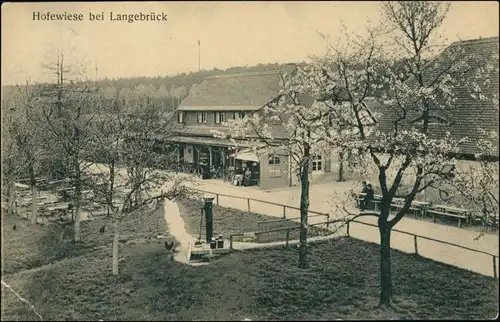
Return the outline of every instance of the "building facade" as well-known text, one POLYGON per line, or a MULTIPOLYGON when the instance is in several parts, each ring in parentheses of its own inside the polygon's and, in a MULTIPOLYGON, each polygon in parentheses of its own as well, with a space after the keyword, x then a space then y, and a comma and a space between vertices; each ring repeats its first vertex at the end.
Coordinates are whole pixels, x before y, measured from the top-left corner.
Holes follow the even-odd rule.
MULTIPOLYGON (((216 133, 229 134, 229 130, 223 123, 255 113, 261 113, 264 107, 278 97, 280 89, 280 81, 284 72, 290 74, 296 66, 287 66, 283 70, 225 75, 209 77, 193 90, 181 103, 176 111, 177 124, 179 128, 178 135, 170 140, 177 148, 176 159, 194 171, 200 172, 200 165, 224 169, 230 168, 235 169, 239 167, 251 168, 253 173, 253 183, 264 189, 270 189, 298 185, 297 167, 285 151, 279 155, 271 155, 262 150, 257 154, 248 150, 250 146, 246 140, 234 141, 216 137, 216 133)), ((472 139, 462 147, 461 155, 474 155, 474 143, 478 138, 478 129, 498 130, 498 105, 492 106, 491 102, 474 102, 468 95, 459 93, 455 112, 448 121, 442 117, 435 117, 445 123, 431 124, 437 135, 447 129, 455 137, 468 137, 472 139)), ((337 179, 340 163, 338 155, 327 150, 321 155, 314 156, 309 168, 311 183, 330 181, 337 179)), ((498 37, 455 43, 450 46, 463 46, 465 53, 487 54, 498 53, 498 37)), ((378 116, 377 122, 380 131, 390 131, 393 115, 389 115, 388 109, 373 100, 373 108, 378 116)), ((281 124, 269 124, 269 128, 274 138, 286 140, 288 134, 281 124)), ((496 67, 492 73, 487 91, 495 91, 498 96, 498 61, 496 67)), ((344 179, 363 179, 351 173, 344 167, 344 179)), ((305 105, 318 103, 311 98, 305 105)), ((491 154, 498 157, 498 147, 491 154)))
MULTIPOLYGON (((255 113, 261 113, 263 108, 279 96, 281 78, 283 74, 292 72, 295 66, 287 66, 282 70, 224 75, 209 77, 193 90, 180 104, 176 111, 176 118, 178 129, 176 137, 169 139, 177 148, 177 160, 187 168, 199 173, 206 167, 213 169, 216 178, 221 178, 221 172, 225 175, 240 168, 250 168, 252 173, 251 185, 256 185, 264 189, 272 189, 296 185, 298 181, 294 165, 286 151, 279 154, 270 154, 263 150, 258 153, 251 150, 249 142, 244 140, 236 141, 217 137, 215 133, 229 134, 229 128, 223 124, 231 120, 236 120, 255 113)), ((331 152, 323 155, 315 156, 310 166, 313 182, 327 177, 331 169, 331 152)), ((287 135, 285 130, 279 123, 269 125, 275 139, 286 139, 287 135)), ((304 104, 313 104, 315 100, 311 98, 304 104)), ((226 178, 232 178, 229 174, 226 178)))

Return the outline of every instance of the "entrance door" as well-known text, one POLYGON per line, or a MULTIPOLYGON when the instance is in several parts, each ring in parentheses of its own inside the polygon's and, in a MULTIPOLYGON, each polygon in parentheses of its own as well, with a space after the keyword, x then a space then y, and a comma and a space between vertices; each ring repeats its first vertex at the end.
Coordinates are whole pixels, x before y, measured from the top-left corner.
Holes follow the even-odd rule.
POLYGON ((179 157, 178 160, 180 163, 184 163, 184 148, 183 146, 179 146, 178 149, 178 153, 179 157))

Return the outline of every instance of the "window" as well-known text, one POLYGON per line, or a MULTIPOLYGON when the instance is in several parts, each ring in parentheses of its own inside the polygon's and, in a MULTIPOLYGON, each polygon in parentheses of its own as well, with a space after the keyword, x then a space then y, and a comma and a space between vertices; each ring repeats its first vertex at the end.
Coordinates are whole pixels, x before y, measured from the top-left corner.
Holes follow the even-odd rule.
POLYGON ((281 168, 278 166, 273 166, 275 167, 270 167, 269 169, 269 173, 270 177, 280 177, 281 175, 281 168))
POLYGON ((225 113, 223 112, 215 112, 215 123, 219 123, 218 124, 225 122, 225 113))
POLYGON ((268 164, 270 165, 269 170, 269 175, 272 177, 277 177, 281 176, 280 157, 279 157, 275 155, 270 155, 269 158, 268 164))
POLYGON ((184 117, 184 112, 180 111, 178 113, 178 117, 177 119, 178 123, 183 123, 184 117))
POLYGON ((233 118, 236 119, 240 119, 245 117, 246 113, 241 111, 237 111, 239 112, 234 112, 233 114, 233 118))
POLYGON ((207 123, 207 112, 198 112, 198 123, 207 123))
POLYGON ((321 171, 323 170, 322 163, 322 156, 320 155, 316 156, 313 156, 312 161, 312 171, 321 171))
POLYGON ((269 158, 269 165, 280 165, 280 159, 279 157, 274 155, 270 155, 269 158))

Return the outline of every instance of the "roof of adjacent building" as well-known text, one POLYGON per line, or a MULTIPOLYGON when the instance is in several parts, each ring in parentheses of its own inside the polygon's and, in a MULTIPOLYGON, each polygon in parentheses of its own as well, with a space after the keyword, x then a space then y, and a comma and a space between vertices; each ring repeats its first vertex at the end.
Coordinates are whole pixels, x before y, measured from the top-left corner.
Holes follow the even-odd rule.
MULTIPOLYGON (((455 139, 465 138, 469 140, 460 146, 460 154, 474 154, 478 152, 477 141, 482 138, 479 128, 486 131, 499 131, 499 116, 498 103, 491 100, 476 100, 470 94, 470 89, 465 86, 455 86, 454 90, 455 102, 453 108, 445 112, 439 111, 429 111, 447 122, 431 126, 428 131, 431 136, 438 137, 449 131, 455 139)), ((477 59, 489 60, 494 66, 484 77, 489 80, 487 84, 481 84, 481 92, 485 95, 491 97, 499 94, 499 64, 498 60, 499 46, 499 37, 486 38, 455 42, 445 49, 438 60, 438 64, 426 74, 432 79, 445 68, 449 62, 447 54, 452 50, 455 54, 454 59, 465 60, 468 65, 478 64, 477 59)), ((383 115, 379 121, 380 131, 388 131, 393 128, 393 121, 398 117, 391 108, 382 106, 372 106, 383 115)), ((498 143, 495 150, 490 152, 494 157, 499 155, 498 143)), ((408 115, 407 119, 412 121, 412 116, 408 115)))
POLYGON ((295 65, 287 65, 280 70, 261 72, 252 72, 212 76, 207 78, 190 93, 181 103, 178 108, 179 111, 199 111, 203 110, 218 111, 236 111, 240 110, 255 111, 260 109, 269 103, 279 95, 280 89, 280 83, 284 73, 291 73, 295 69, 295 65))
MULTIPOLYGON (((461 146, 461 152, 473 154, 477 152, 477 140, 481 138, 479 128, 488 131, 499 131, 499 113, 498 104, 491 100, 479 100, 472 98, 464 87, 456 87, 456 109, 451 113, 449 130, 454 137, 459 138, 467 137, 470 140, 461 146)), ((485 59, 490 60, 494 68, 488 73, 483 76, 489 80, 489 84, 481 84, 481 90, 484 95, 491 96, 499 94, 499 63, 498 59, 499 49, 499 37, 485 38, 465 41, 455 43, 450 46, 462 47, 464 58, 468 54, 478 55, 485 59)), ((491 151, 492 155, 498 156, 499 151, 497 143, 495 151, 491 151)), ((474 64, 474 61, 467 61, 468 64, 474 64)))
MULTIPOLYGON (((281 77, 283 72, 292 73, 296 66, 287 66, 288 70, 281 70, 266 72, 242 73, 209 77, 191 92, 188 96, 180 105, 178 109, 183 111, 208 110, 214 111, 259 110, 279 95, 281 77)), ((466 88, 458 86, 454 89, 456 99, 454 107, 447 116, 448 123, 430 127, 429 134, 434 137, 442 135, 448 130, 456 139, 466 137, 470 140, 461 146, 461 154, 477 154, 477 140, 481 138, 480 129, 487 131, 499 131, 499 115, 498 104, 491 101, 480 101, 472 98, 466 88)), ((499 37, 490 37, 456 42, 451 45, 441 54, 440 63, 446 63, 446 55, 451 49, 458 48, 462 49, 458 59, 466 59, 472 54, 481 57, 488 57, 495 67, 486 76, 489 80, 489 84, 482 84, 482 92, 486 95, 494 94, 498 95, 499 89, 498 55, 499 47, 499 37)), ((378 115, 379 129, 384 132, 393 129, 393 121, 398 117, 391 108, 373 101, 368 103, 370 109, 378 115)), ((282 126, 272 126, 273 136, 277 138, 285 138, 288 134, 282 126)), ((213 129, 206 128, 195 130, 191 127, 187 132, 190 134, 210 136, 213 129)), ((303 97, 303 105, 312 104, 315 100, 311 97, 303 97)), ((438 64, 435 70, 429 71, 428 76, 439 72, 442 67, 438 64)), ((495 150, 491 151, 491 155, 498 156, 498 143, 495 150)), ((474 65, 474 60, 466 62, 474 65)))

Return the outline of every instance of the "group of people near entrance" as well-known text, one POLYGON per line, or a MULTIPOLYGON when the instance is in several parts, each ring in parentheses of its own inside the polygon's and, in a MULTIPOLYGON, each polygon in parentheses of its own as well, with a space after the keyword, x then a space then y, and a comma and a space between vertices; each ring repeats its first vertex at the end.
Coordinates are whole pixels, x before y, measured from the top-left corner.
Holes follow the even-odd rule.
POLYGON ((251 185, 251 181, 252 173, 251 169, 248 167, 243 166, 243 168, 237 167, 235 171, 234 181, 233 184, 237 186, 249 186, 251 185))

